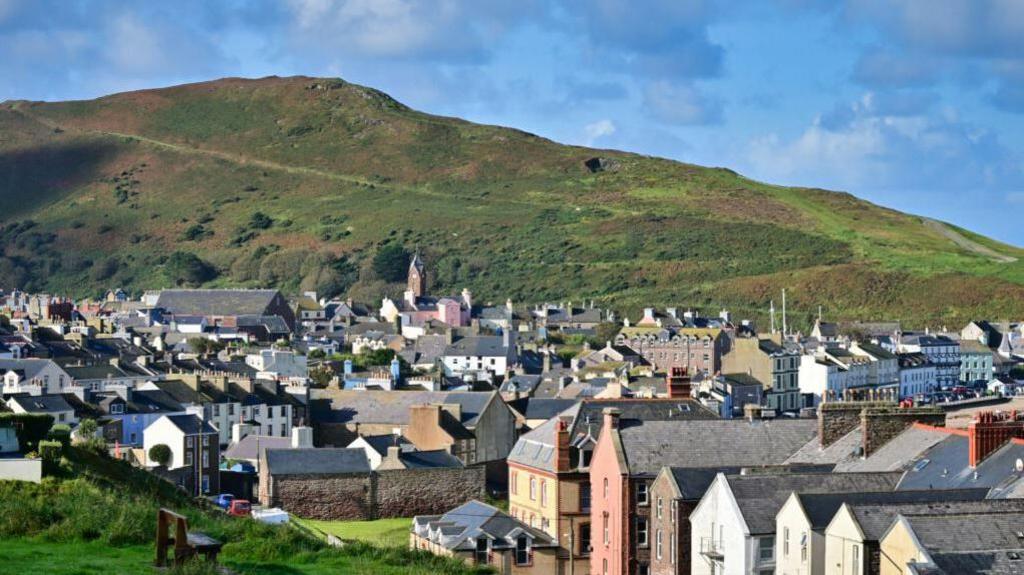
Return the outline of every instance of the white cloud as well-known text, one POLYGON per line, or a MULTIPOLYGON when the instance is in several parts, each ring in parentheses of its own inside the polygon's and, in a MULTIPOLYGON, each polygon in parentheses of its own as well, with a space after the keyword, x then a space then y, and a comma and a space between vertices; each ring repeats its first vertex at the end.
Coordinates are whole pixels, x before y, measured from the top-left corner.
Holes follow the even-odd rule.
POLYGON ((604 137, 610 136, 616 133, 616 126, 610 119, 603 119, 583 126, 585 135, 584 142, 586 146, 593 146, 596 141, 604 137))

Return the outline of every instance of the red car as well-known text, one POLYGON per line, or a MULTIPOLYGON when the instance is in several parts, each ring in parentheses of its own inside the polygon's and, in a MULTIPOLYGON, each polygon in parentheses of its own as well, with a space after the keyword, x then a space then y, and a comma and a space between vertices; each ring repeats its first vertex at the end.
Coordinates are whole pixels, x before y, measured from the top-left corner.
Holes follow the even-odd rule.
POLYGON ((231 502, 230 506, 227 510, 227 514, 234 516, 249 516, 251 511, 251 503, 247 500, 242 500, 236 499, 231 502))

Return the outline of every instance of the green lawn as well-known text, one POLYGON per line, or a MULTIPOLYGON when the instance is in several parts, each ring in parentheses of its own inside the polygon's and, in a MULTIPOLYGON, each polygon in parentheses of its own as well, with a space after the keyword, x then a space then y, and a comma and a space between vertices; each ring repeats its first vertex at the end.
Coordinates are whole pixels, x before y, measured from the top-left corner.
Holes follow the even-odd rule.
POLYGON ((380 546, 401 547, 408 547, 411 518, 394 518, 369 521, 329 521, 292 518, 304 525, 345 540, 357 540, 380 546))
POLYGON ((19 538, 4 540, 2 544, 3 558, 0 562, 0 575, 32 575, 37 574, 60 575, 96 575, 112 573, 125 574, 153 574, 152 563, 155 555, 150 547, 142 545, 122 547, 113 547, 97 542, 51 543, 19 538))

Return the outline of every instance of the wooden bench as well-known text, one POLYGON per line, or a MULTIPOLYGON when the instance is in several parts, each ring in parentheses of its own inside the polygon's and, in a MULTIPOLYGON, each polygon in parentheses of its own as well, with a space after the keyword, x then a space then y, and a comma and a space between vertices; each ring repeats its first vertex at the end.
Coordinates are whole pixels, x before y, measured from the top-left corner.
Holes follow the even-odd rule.
POLYGON ((218 555, 222 547, 222 543, 202 533, 188 531, 187 520, 184 516, 163 508, 158 511, 158 517, 155 566, 160 567, 167 567, 168 550, 173 547, 173 566, 180 566, 190 559, 200 555, 208 562, 216 563, 218 555))

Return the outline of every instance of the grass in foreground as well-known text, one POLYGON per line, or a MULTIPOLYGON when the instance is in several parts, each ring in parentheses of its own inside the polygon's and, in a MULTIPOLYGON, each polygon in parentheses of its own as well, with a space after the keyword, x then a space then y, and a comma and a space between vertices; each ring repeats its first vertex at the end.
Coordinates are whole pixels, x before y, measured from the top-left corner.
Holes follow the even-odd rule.
POLYGON ((332 521, 292 518, 298 523, 334 536, 346 541, 359 541, 385 547, 408 547, 411 518, 393 518, 370 521, 332 521))
MULTIPOLYGON (((5 557, 0 563, 0 574, 65 573, 71 574, 116 573, 153 573, 156 510, 163 505, 186 515, 191 529, 204 532, 225 544, 219 560, 236 573, 254 575, 324 575, 340 573, 396 575, 465 575, 484 572, 452 560, 397 547, 379 547, 359 541, 341 548, 332 548, 292 527, 264 525, 248 518, 236 518, 205 510, 164 482, 125 463, 73 448, 63 463, 66 478, 48 477, 40 484, 0 481, 0 547, 5 557)), ((205 570, 187 570, 188 575, 206 574, 205 570)))

